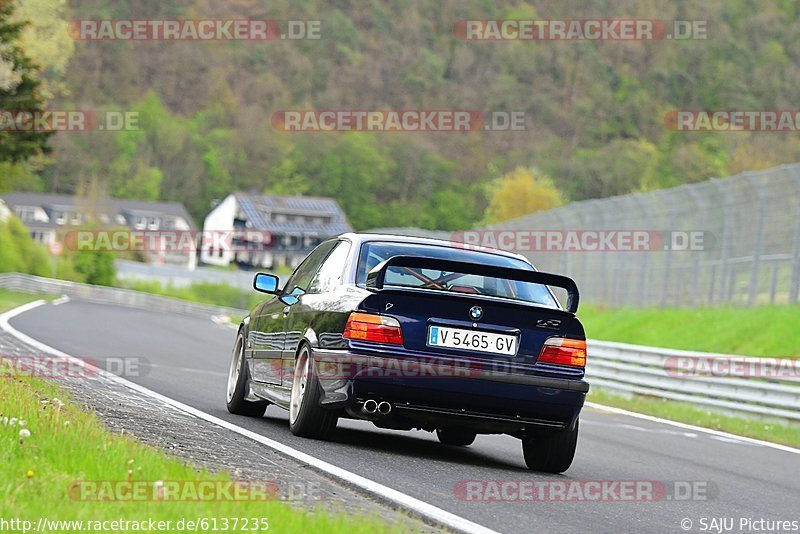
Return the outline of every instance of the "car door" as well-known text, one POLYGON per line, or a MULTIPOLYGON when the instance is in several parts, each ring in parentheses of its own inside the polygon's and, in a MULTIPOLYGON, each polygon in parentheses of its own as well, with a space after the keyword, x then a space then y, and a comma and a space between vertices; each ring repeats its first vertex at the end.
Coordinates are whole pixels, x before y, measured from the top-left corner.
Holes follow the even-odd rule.
POLYGON ((251 369, 251 374, 254 381, 271 384, 280 384, 280 361, 285 335, 283 330, 284 322, 283 310, 285 305, 278 296, 272 296, 259 307, 257 316, 251 318, 250 329, 248 335, 248 345, 252 352, 251 369))
POLYGON ((329 251, 322 264, 316 271, 303 292, 297 295, 297 301, 293 303, 287 316, 286 339, 282 356, 284 372, 282 382, 284 386, 290 385, 292 381, 295 356, 301 339, 314 318, 324 315, 336 307, 336 303, 330 301, 336 297, 330 294, 341 285, 345 267, 351 246, 350 242, 345 239, 334 243, 333 249, 329 251))
POLYGON ((286 318, 292 306, 308 288, 310 283, 320 266, 337 242, 333 240, 319 245, 298 267, 287 282, 281 294, 271 298, 263 304, 255 321, 255 326, 251 326, 248 342, 252 343, 252 376, 255 381, 271 384, 281 384, 282 367, 281 356, 286 343, 286 318))

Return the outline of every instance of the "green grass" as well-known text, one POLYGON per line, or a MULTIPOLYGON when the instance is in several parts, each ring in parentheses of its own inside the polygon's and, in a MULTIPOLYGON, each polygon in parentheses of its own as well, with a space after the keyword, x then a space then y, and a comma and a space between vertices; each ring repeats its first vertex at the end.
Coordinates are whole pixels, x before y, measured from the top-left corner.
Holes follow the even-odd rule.
POLYGON ((43 299, 48 300, 56 298, 50 295, 36 295, 9 291, 4 289, 0 288, 0 313, 4 312, 32 301, 43 299))
POLYGON ((249 310, 264 299, 264 295, 253 291, 243 290, 226 284, 216 283, 197 282, 187 287, 181 287, 165 286, 156 281, 139 281, 125 280, 117 282, 117 287, 125 288, 159 295, 173 297, 194 302, 249 310))
MULTIPOLYGON (((366 518, 319 510, 309 513, 274 499, 253 501, 231 500, 179 501, 171 500, 89 501, 79 498, 74 483, 82 481, 143 481, 148 488, 157 481, 230 481, 229 473, 214 474, 197 468, 154 448, 143 445, 131 438, 110 433, 95 415, 78 409, 64 391, 39 379, 0 375, 0 517, 36 521, 41 517, 58 520, 100 521, 117 519, 171 521, 176 525, 180 519, 215 518, 268 518, 270 531, 289 532, 363 533, 401 531, 398 525, 390 526, 378 518, 366 518), (20 438, 22 420, 30 434, 28 438, 20 438), (18 419, 15 424, 3 423, 6 417, 18 419), (65 404, 60 408, 53 398, 59 398, 65 404)), ((229 531, 246 531, 240 526, 235 530, 229 522, 229 531)), ((177 531, 174 525, 169 531, 177 531)))
MULTIPOLYGON (((243 501, 163 502, 152 500, 96 502, 76 500, 69 487, 79 481, 146 481, 145 485, 157 481, 229 481, 230 473, 210 473, 132 439, 110 433, 95 415, 81 410, 71 401, 68 394, 53 384, 27 376, 15 376, 0 370, 0 518, 18 518, 36 523, 39 517, 67 521, 141 520, 172 521, 174 532, 180 519, 216 518, 218 522, 230 517, 229 531, 251 531, 240 524, 233 530, 233 518, 268 518, 270 530, 281 532, 320 532, 345 533, 400 532, 401 527, 388 525, 378 518, 352 517, 344 514, 320 511, 310 514, 273 499, 269 500, 243 501), (30 432, 30 437, 22 439, 19 432, 24 428, 30 432), (57 408, 54 398, 60 399, 65 406, 57 408)), ((44 297, 0 290, 0 313, 44 297)), ((50 531, 63 530, 53 527, 50 531)))
POLYGON ((775 357, 800 357, 800 305, 769 305, 750 308, 736 308, 732 307, 685 309, 607 309, 584 305, 578 314, 586 330, 587 337, 591 339, 622 342, 668 348, 743 355, 775 357))
POLYGON ((693 425, 727 432, 733 434, 774 442, 796 447, 800 446, 800 425, 729 416, 710 410, 706 410, 690 404, 640 395, 626 396, 618 395, 594 388, 590 392, 586 400, 598 403, 693 425))

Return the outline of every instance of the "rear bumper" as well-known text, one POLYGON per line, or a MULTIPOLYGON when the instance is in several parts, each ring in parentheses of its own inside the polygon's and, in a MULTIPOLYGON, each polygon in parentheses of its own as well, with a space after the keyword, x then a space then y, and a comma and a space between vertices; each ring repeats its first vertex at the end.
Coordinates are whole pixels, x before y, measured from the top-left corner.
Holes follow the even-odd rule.
POLYGON ((314 360, 322 390, 321 405, 331 408, 350 408, 349 412, 357 411, 365 399, 385 400, 393 405, 392 418, 424 427, 456 426, 470 428, 480 432, 518 433, 534 427, 556 429, 570 427, 578 417, 590 385, 585 380, 543 376, 527 373, 465 367, 462 362, 436 357, 435 363, 406 365, 407 359, 403 356, 357 354, 349 351, 335 351, 315 350, 314 360))

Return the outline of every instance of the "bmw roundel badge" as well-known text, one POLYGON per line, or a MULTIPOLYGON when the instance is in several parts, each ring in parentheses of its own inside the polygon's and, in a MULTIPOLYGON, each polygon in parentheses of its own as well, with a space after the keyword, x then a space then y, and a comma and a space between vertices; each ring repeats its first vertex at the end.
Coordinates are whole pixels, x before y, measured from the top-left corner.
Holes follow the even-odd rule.
POLYGON ((471 319, 476 320, 480 319, 483 315, 483 311, 481 307, 477 306, 473 306, 469 311, 469 315, 471 319))

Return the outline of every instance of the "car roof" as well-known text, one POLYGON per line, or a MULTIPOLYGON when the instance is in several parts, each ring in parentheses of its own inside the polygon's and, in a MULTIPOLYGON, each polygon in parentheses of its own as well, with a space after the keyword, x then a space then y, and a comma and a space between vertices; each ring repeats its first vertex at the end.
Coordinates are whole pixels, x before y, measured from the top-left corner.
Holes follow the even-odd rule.
POLYGON ((380 241, 386 242, 416 244, 437 246, 463 250, 469 250, 489 253, 506 257, 518 259, 530 264, 530 261, 523 255, 502 250, 459 242, 440 239, 388 234, 370 233, 345 233, 338 237, 348 239, 358 244, 366 242, 380 241))

